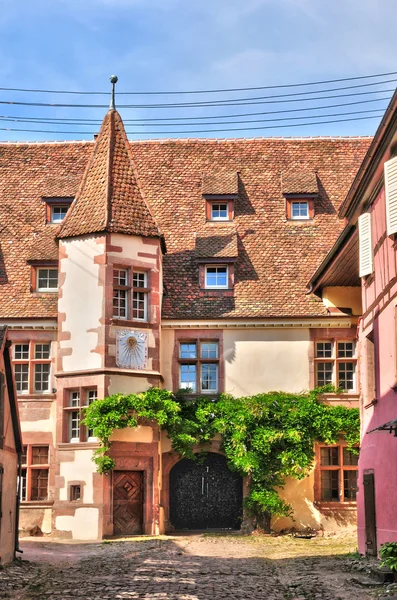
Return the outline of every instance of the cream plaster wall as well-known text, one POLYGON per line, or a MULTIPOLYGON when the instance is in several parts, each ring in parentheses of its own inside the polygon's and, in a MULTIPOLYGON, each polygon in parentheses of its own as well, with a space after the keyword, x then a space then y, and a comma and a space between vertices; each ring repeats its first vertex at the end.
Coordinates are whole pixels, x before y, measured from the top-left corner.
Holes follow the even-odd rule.
POLYGON ((84 540, 98 540, 99 509, 93 507, 89 508, 76 508, 74 516, 57 516, 55 522, 55 526, 58 531, 71 531, 73 539, 84 540))
POLYGON ((245 329, 243 330, 224 330, 225 391, 237 397, 275 390, 282 390, 288 392, 298 392, 309 389, 309 357, 310 340, 309 329, 298 330, 294 329, 255 330, 245 329))
POLYGON ((322 295, 323 302, 327 308, 332 307, 351 308, 354 316, 362 316, 362 308, 361 287, 345 287, 331 286, 323 288, 322 295))
POLYGON ((136 428, 128 428, 120 430, 115 430, 112 434, 110 438, 111 442, 117 441, 124 442, 128 442, 153 443, 153 429, 149 426, 139 426, 136 428))
POLYGON ((147 390, 151 385, 148 381, 146 377, 139 376, 115 375, 110 375, 109 395, 118 393, 123 394, 133 394, 142 392, 147 390))
POLYGON ((102 357, 95 350, 99 344, 97 328, 102 327, 100 322, 103 312, 104 293, 103 282, 99 276, 99 265, 94 263, 95 257, 102 255, 105 248, 104 243, 97 243, 96 237, 86 237, 81 239, 61 240, 60 256, 66 251, 67 257, 60 260, 60 296, 58 304, 59 313, 66 315, 66 319, 62 324, 62 331, 70 333, 70 340, 60 340, 60 349, 73 348, 72 354, 63 357, 63 371, 72 371, 102 367, 102 357), (66 279, 62 282, 62 273, 66 279))
POLYGON ((60 462, 60 476, 64 478, 65 484, 63 488, 60 488, 60 494, 59 499, 62 501, 68 501, 68 482, 73 481, 80 480, 85 482, 83 493, 83 500, 84 504, 91 504, 94 502, 93 479, 93 473, 97 470, 93 461, 92 462, 93 451, 88 449, 86 450, 76 450, 74 454, 74 461, 60 462))

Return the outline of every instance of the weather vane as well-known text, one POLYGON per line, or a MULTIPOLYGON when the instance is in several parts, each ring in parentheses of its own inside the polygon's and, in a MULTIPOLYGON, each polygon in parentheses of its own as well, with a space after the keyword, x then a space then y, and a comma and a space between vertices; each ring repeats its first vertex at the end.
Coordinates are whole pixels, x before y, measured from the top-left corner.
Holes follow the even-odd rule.
POLYGON ((110 80, 111 84, 112 82, 111 102, 110 100, 109 110, 115 110, 115 86, 118 81, 118 77, 115 75, 111 75, 110 80))

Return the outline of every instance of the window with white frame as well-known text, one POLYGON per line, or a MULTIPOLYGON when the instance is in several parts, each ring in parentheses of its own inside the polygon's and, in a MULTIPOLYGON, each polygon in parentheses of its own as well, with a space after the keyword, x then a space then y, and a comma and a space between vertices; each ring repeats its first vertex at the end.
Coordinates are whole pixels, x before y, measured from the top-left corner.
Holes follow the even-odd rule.
POLYGON ((56 292, 58 289, 58 268, 37 268, 36 281, 36 290, 43 292, 56 292))
POLYGON ((66 205, 58 204, 52 204, 50 207, 50 222, 56 224, 62 223, 70 206, 70 204, 64 204, 66 205))
POLYGON ((144 321, 148 321, 148 299, 149 295, 148 280, 148 273, 143 271, 133 271, 121 268, 115 268, 113 271, 113 317, 120 319, 130 319, 144 321))
POLYGON ((201 393, 208 394, 219 392, 219 345, 218 341, 207 341, 195 340, 193 341, 180 342, 179 347, 179 388, 191 391, 191 393, 201 393))
POLYGON ((291 202, 291 219, 297 219, 295 220, 304 219, 309 219, 309 205, 308 201, 299 201, 295 200, 291 202))
POLYGON ((211 202, 211 220, 216 221, 222 221, 229 220, 229 206, 228 202, 211 202))
POLYGON ((64 412, 66 421, 67 441, 74 443, 89 441, 94 440, 94 436, 93 431, 84 426, 82 423, 84 416, 83 411, 84 407, 88 406, 97 399, 97 388, 80 388, 73 390, 67 390, 66 405, 64 408, 64 412))
POLYGON ((319 387, 331 384, 339 388, 346 392, 354 392, 356 389, 356 365, 357 361, 355 353, 355 342, 352 340, 326 340, 315 342, 315 362, 316 386, 319 387))
POLYGON ((216 265, 205 265, 205 288, 211 289, 225 289, 229 287, 228 276, 228 267, 225 265, 220 266, 216 265))
POLYGON ((48 393, 52 390, 50 386, 51 366, 50 352, 51 348, 50 343, 44 342, 37 343, 30 341, 31 342, 17 343, 14 346, 14 352, 13 359, 16 388, 18 394, 34 394, 48 393))

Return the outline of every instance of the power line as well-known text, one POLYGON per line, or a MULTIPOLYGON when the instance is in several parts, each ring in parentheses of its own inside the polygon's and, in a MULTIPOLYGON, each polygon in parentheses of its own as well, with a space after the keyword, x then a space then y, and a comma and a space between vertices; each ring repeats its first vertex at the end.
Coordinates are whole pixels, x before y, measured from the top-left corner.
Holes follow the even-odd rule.
MULTIPOLYGON (((301 119, 308 119, 334 117, 340 117, 353 115, 366 114, 376 112, 378 113, 383 112, 378 109, 369 109, 371 110, 353 111, 320 115, 317 114, 313 115, 290 117, 285 117, 266 119, 249 119, 232 121, 206 122, 199 123, 202 125, 216 125, 235 124, 250 123, 273 122, 291 121, 301 119)), ((0 121, 6 122, 37 123, 49 122, 45 119, 33 118, 24 117, 20 118, 12 118, 0 116, 0 121)), ((159 126, 166 127, 171 127, 176 125, 179 127, 187 127, 192 125, 192 123, 143 123, 134 123, 134 127, 155 127, 159 126)), ((96 124, 94 123, 101 124, 100 120, 93 123, 93 121, 86 122, 58 119, 60 120, 51 120, 51 124, 56 125, 80 125, 82 126, 96 124)))
MULTIPOLYGON (((356 121, 374 118, 378 118, 382 115, 376 115, 372 116, 360 117, 353 118, 332 120, 309 123, 305 123, 282 125, 278 125, 254 127, 237 128, 217 129, 192 130, 180 132, 181 131, 152 131, 151 134, 172 134, 203 133, 214 132, 219 133, 223 132, 257 130, 264 130, 277 128, 296 127, 300 127, 325 124, 334 123, 356 121)), ((68 131, 46 130, 30 129, 8 128, 0 128, 0 131, 36 133, 50 133, 74 135, 93 135, 97 132, 79 131, 68 131)), ((141 135, 145 132, 126 132, 130 135, 141 135)))
MULTIPOLYGON (((387 96, 386 97, 343 103, 293 109, 287 109, 272 111, 265 111, 255 112, 224 115, 219 115, 188 117, 169 117, 155 118, 133 119, 123 119, 123 123, 140 123, 166 121, 193 121, 209 119, 236 118, 251 116, 258 116, 274 114, 280 114, 300 112, 315 110, 323 110, 331 108, 337 108, 385 101, 389 101, 391 97, 387 96)), ((38 122, 45 122, 54 123, 60 120, 74 124, 82 123, 83 124, 101 124, 103 120, 95 119, 81 118, 31 117, 33 123, 35 118, 38 122)), ((12 119, 13 117, 9 115, 3 115, 0 119, 12 119)), ((22 120, 30 118, 17 115, 16 117, 22 120)))
MULTIPOLYGON (((116 95, 170 95, 219 93, 243 91, 252 91, 270 89, 278 89, 328 84, 349 81, 364 80, 372 78, 386 77, 393 75, 397 75, 397 72, 391 72, 367 75, 319 81, 290 84, 234 88, 199 90, 163 91, 141 91, 119 92, 116 95)), ((10 91, 34 93, 68 94, 81 95, 104 95, 109 96, 109 91, 81 91, 59 90, 36 89, 22 88, 14 88, 0 87, 0 91, 10 91)))
MULTIPOLYGON (((332 95, 312 98, 300 98, 284 100, 263 100, 251 102, 252 101, 236 102, 229 101, 227 102, 221 102, 185 103, 137 105, 119 105, 120 108, 133 109, 169 108, 193 107, 218 106, 242 106, 260 104, 267 104, 308 101, 329 99, 330 98, 344 98, 354 96, 360 96, 378 93, 385 93, 394 92, 396 89, 389 89, 387 90, 358 92, 347 94, 332 95)), ((18 101, 0 101, 0 104, 7 105, 16 105, 41 107, 70 108, 108 108, 108 105, 80 104, 68 104, 46 103, 20 102, 18 101)))

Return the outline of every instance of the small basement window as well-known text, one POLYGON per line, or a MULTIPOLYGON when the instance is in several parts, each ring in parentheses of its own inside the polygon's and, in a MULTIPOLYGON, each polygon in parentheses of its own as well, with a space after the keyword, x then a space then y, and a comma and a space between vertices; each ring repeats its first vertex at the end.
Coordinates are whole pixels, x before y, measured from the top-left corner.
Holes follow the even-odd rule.
POLYGON ((81 492, 81 485, 71 485, 70 488, 70 501, 74 502, 79 501, 82 499, 81 492))

